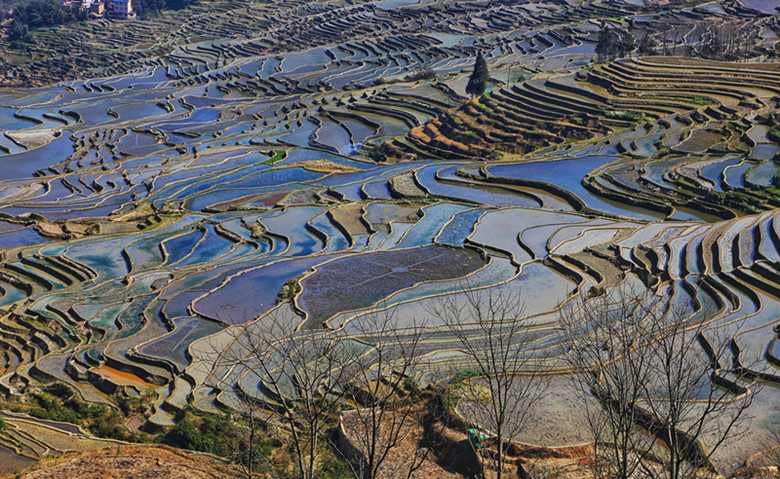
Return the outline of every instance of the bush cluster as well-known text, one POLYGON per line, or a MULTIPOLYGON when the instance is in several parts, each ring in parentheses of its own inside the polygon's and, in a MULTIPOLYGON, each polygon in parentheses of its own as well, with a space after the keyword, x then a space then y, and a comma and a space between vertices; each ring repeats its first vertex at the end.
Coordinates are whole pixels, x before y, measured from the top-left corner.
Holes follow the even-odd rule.
POLYGON ((121 412, 113 408, 103 405, 89 403, 80 398, 70 387, 60 382, 46 387, 42 392, 32 394, 30 398, 32 403, 14 408, 39 419, 65 422, 80 425, 96 436, 136 442, 143 441, 145 436, 141 433, 133 433, 124 426, 125 418, 121 412))
POLYGON ((87 11, 78 9, 63 8, 57 0, 32 0, 26 3, 17 3, 14 7, 13 19, 10 24, 9 39, 15 47, 20 47, 19 42, 32 42, 30 31, 34 29, 58 26, 68 23, 87 19, 87 11))

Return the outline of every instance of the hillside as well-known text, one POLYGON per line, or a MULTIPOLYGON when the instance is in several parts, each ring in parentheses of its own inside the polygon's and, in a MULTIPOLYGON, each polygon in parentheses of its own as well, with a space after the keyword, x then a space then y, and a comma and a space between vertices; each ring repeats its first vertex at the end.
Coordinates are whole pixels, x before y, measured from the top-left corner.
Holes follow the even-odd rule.
POLYGON ((205 456, 199 456, 179 450, 162 446, 143 446, 127 445, 71 454, 56 458, 42 460, 36 465, 18 474, 6 474, 1 479, 108 479, 118 478, 126 479, 218 479, 234 477, 226 467, 215 465, 213 460, 205 456))

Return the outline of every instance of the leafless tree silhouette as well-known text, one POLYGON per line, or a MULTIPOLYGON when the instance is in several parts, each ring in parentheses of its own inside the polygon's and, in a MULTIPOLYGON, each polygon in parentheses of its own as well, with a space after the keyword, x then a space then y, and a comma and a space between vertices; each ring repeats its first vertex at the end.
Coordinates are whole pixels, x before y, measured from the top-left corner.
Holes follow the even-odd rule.
POLYGON ((544 361, 531 346, 540 333, 534 331, 533 325, 524 319, 524 310, 520 294, 515 295, 464 289, 461 294, 446 296, 432 306, 428 311, 454 339, 458 347, 478 376, 468 380, 468 386, 458 390, 457 407, 478 426, 494 436, 495 450, 491 447, 475 448, 482 457, 484 474, 499 479, 506 476, 508 467, 506 451, 508 442, 516 438, 528 425, 533 415, 534 405, 545 394, 546 388, 544 361))
POLYGON ((233 378, 235 391, 244 402, 254 406, 253 411, 266 414, 263 418, 254 416, 252 420, 260 420, 271 434, 283 441, 292 453, 298 478, 307 479, 319 478, 318 457, 324 444, 323 439, 328 428, 332 427, 336 415, 345 397, 346 367, 357 358, 357 352, 337 332, 322 330, 295 330, 301 319, 282 314, 279 307, 267 315, 241 328, 234 328, 231 334, 232 340, 222 353, 219 368, 231 371, 226 377, 233 378))
POLYGON ((733 353, 734 343, 722 330, 711 326, 708 321, 714 317, 692 307, 679 307, 670 298, 649 294, 638 295, 619 289, 612 294, 584 301, 561 312, 561 325, 567 338, 565 355, 572 369, 587 373, 572 376, 580 396, 594 395, 599 407, 586 407, 585 411, 601 464, 613 477, 667 477, 674 479, 692 477, 706 469, 714 473, 711 456, 723 443, 744 433, 749 419, 745 413, 760 385, 753 380, 757 363, 742 365, 733 353))
POLYGON ((369 479, 384 478, 410 478, 432 453, 432 437, 422 437, 421 428, 422 415, 432 411, 423 411, 418 402, 414 378, 421 360, 423 340, 428 336, 424 325, 413 321, 409 324, 401 324, 394 312, 394 308, 371 312, 356 319, 346 328, 345 333, 361 350, 361 356, 349 366, 348 396, 357 408, 342 415, 342 428, 350 429, 354 455, 351 462, 357 477, 369 479), (403 442, 408 442, 407 447, 400 447, 403 442))

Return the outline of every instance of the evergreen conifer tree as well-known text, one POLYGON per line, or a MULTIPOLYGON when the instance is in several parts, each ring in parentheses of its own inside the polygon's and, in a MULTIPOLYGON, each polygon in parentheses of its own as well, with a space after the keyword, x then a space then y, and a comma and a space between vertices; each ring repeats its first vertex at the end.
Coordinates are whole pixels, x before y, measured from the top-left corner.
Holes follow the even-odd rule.
POLYGON ((474 69, 470 77, 466 87, 466 93, 475 98, 480 96, 485 92, 489 74, 487 63, 484 58, 481 51, 480 51, 477 56, 474 66, 474 69))

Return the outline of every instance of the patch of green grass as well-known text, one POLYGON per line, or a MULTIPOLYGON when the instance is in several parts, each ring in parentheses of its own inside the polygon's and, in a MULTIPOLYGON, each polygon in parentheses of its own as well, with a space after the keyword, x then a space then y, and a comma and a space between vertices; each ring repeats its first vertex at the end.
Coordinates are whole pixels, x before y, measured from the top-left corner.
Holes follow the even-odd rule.
POLYGON ((677 178, 677 182, 682 185, 692 188, 693 188, 697 187, 686 178, 681 176, 677 178))
POLYGON ((698 97, 696 97, 692 99, 693 102, 700 105, 713 105, 714 101, 710 99, 706 98, 698 97))
POLYGON ((479 137, 479 135, 475 132, 471 130, 469 130, 464 133, 464 134, 473 138, 478 139, 479 137))
POLYGON ((638 121, 642 118, 640 114, 635 112, 608 112, 606 116, 611 119, 614 119, 630 121, 638 121))
POLYGON ((659 95, 648 95, 647 98, 654 98, 680 102, 694 103, 702 106, 707 105, 707 106, 715 104, 715 101, 711 99, 702 97, 667 97, 659 95))
POLYGON ((477 107, 481 109, 481 110, 488 111, 492 110, 492 108, 486 105, 481 103, 477 100, 474 103, 477 107))
POLYGON ((452 385, 456 385, 461 383, 467 380, 472 378, 477 377, 484 375, 484 373, 478 370, 474 369, 466 369, 458 372, 452 377, 451 382, 452 385))
POLYGON ((768 139, 775 142, 780 143, 780 127, 777 127, 770 130, 767 135, 768 139))
POLYGON ((284 150, 275 150, 275 155, 270 158, 264 161, 263 160, 263 164, 272 165, 282 160, 286 157, 286 151, 284 150))

